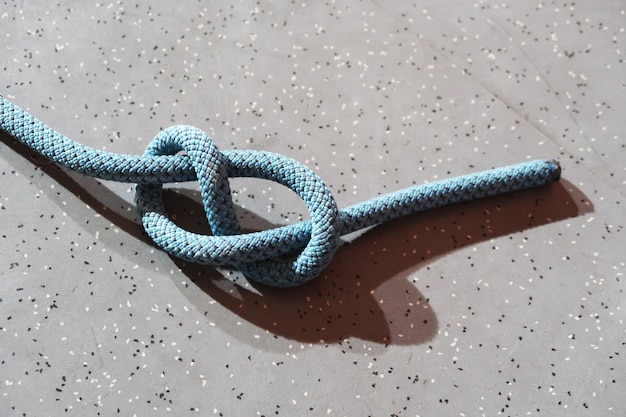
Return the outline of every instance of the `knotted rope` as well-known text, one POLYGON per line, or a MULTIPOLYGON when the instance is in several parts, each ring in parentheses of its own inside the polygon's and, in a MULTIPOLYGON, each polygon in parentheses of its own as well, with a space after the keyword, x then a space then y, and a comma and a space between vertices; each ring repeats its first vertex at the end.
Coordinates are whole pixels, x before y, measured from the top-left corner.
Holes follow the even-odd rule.
POLYGON ((294 160, 274 153, 248 150, 219 151, 207 134, 197 128, 188 126, 174 126, 159 133, 142 156, 109 153, 81 145, 53 130, 0 95, 0 129, 49 159, 72 170, 101 179, 136 183, 136 203, 146 232, 156 244, 171 255, 196 263, 237 268, 249 278, 271 286, 284 287, 299 285, 320 274, 330 261, 338 246, 340 236, 402 216, 433 208, 527 188, 545 185, 560 179, 560 167, 555 160, 538 160, 421 185, 385 195, 339 210, 329 189, 313 171, 294 160), (228 181, 228 177, 257 177, 277 182, 291 189, 301 197, 310 212, 311 220, 260 232, 243 233, 237 220, 228 181), (169 217, 163 205, 162 187, 165 182, 199 181, 204 207, 212 235, 201 235, 181 229, 169 217))

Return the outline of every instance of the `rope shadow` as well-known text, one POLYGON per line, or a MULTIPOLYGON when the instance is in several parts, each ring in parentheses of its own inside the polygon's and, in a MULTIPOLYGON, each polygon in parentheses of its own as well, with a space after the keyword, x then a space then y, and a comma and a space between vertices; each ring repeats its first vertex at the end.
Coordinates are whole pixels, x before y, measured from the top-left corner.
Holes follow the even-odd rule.
MULTIPOLYGON (((307 343, 341 343, 351 337, 383 344, 417 345, 432 339, 438 331, 437 317, 428 300, 408 278, 418 269, 463 247, 591 212, 595 209, 582 192, 562 178, 558 183, 544 187, 521 191, 424 212, 386 223, 369 230, 342 246, 329 266, 321 276, 297 288, 278 289, 252 284, 251 291, 225 279, 213 268, 172 259, 202 292, 243 319, 278 336, 307 343)), ((145 234, 132 206, 96 180, 61 168, 0 131, 0 140, 60 184, 103 217, 140 241, 154 245, 145 234)), ((164 193, 166 205, 181 226, 200 233, 209 233, 198 193, 182 189, 169 189, 164 193)), ((263 230, 274 226, 254 214, 241 210, 242 224, 249 229, 263 230)), ((223 327, 226 331, 237 332, 225 323, 223 327)), ((248 333, 239 338, 252 338, 248 333)))
MULTIPOLYGON (((576 187, 562 179, 559 183, 423 212, 380 225, 343 244, 324 273, 310 282, 296 288, 278 289, 252 283, 253 291, 242 290, 237 283, 227 281, 213 269, 171 258, 200 290, 245 320, 276 335, 306 343, 340 343, 352 337, 382 344, 415 345, 425 343, 438 333, 438 321, 429 301, 409 278, 417 270, 464 247, 588 213, 594 210, 593 206, 576 187)), ((167 211, 178 218, 181 226, 199 233, 208 233, 198 193, 179 189, 165 193, 167 211)), ((241 211, 239 217, 248 230, 263 230, 274 226, 252 213, 241 211)))

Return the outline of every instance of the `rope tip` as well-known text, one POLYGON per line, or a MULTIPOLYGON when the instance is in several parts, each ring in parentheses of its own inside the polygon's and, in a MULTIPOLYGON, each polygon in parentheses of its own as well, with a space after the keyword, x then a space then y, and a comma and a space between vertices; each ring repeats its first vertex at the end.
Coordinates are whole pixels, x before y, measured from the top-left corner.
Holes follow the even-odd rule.
POLYGON ((560 180, 562 171, 562 169, 559 163, 556 159, 550 159, 544 161, 549 174, 550 179, 555 182, 559 180, 560 180))

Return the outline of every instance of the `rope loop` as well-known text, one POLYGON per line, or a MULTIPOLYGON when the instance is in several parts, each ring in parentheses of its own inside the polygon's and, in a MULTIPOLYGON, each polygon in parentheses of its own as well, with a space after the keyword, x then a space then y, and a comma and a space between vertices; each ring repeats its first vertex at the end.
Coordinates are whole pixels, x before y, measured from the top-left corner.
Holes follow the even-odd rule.
POLYGON ((206 133, 194 127, 186 126, 174 126, 163 131, 150 143, 143 156, 149 157, 171 155, 183 152, 190 158, 199 183, 205 212, 213 236, 201 235, 182 229, 169 218, 163 205, 162 184, 137 184, 136 201, 146 232, 157 245, 174 256, 198 263, 219 266, 232 266, 242 271, 250 278, 265 284, 282 287, 299 285, 318 275, 329 263, 338 245, 340 233, 339 213, 334 199, 329 189, 313 171, 294 160, 274 153, 254 151, 231 151, 222 153, 206 133), (243 234, 237 219, 228 180, 228 176, 262 178, 277 182, 291 189, 302 198, 311 214, 311 221, 295 227, 284 227, 262 232, 243 234))

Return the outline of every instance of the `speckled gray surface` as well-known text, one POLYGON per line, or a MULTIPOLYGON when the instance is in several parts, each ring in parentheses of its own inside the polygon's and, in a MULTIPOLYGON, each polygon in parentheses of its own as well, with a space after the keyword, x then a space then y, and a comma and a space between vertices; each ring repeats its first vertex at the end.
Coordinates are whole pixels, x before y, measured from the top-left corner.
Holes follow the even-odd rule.
MULTIPOLYGON (((309 285, 288 291, 253 286, 227 272, 183 264, 152 247, 141 232, 132 203, 132 186, 99 182, 60 170, 2 135, 0 150, 0 410, 2 416, 82 415, 361 416, 626 415, 626 340, 624 280, 625 109, 624 4, 618 1, 552 2, 365 1, 291 2, 246 1, 109 3, 4 1, 0 14, 0 93, 57 130, 84 144, 114 152, 139 154, 158 131, 173 124, 193 124, 210 133, 221 148, 267 149, 306 162, 333 188, 340 207, 418 183, 535 158, 559 158, 565 174, 560 184, 415 215, 348 238, 325 273, 309 285)), ((235 180, 232 187, 244 220, 251 229, 293 222, 306 215, 302 203, 278 186, 259 180, 235 180)), ((168 191, 169 207, 182 225, 203 231, 201 207, 193 184, 175 184, 168 191)))

